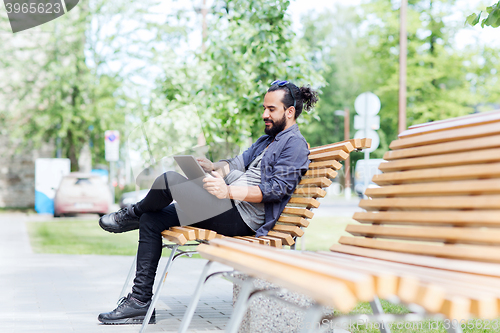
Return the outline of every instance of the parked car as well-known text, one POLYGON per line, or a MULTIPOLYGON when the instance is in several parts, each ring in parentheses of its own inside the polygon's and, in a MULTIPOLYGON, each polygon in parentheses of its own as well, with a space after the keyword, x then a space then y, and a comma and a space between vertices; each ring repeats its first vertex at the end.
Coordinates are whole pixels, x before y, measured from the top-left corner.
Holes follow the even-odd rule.
POLYGON ((146 189, 147 190, 143 190, 128 192, 123 193, 120 199, 119 205, 121 209, 131 204, 134 204, 139 201, 143 199, 147 194, 150 191, 146 189))
POLYGON ((96 213, 102 216, 109 212, 112 199, 109 187, 99 174, 73 172, 62 178, 61 182, 55 196, 54 203, 54 216, 56 217, 67 214, 88 213, 96 213))
POLYGON ((377 187, 379 186, 372 182, 372 179, 374 175, 383 173, 378 169, 380 164, 385 160, 381 159, 369 159, 368 162, 363 159, 356 162, 354 177, 354 189, 358 196, 362 198, 365 191, 365 172, 368 168, 368 188, 373 187, 377 187))

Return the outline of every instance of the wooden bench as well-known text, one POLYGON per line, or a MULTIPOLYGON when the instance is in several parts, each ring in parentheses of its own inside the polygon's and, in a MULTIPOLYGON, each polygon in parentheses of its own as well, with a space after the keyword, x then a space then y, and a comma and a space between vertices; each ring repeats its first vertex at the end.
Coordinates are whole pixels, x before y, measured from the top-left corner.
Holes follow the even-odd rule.
MULTIPOLYGON (((310 224, 309 220, 315 215, 310 209, 318 208, 320 204, 317 199, 326 196, 325 188, 329 187, 342 166, 341 162, 348 158, 350 153, 355 150, 360 150, 371 147, 371 139, 353 139, 350 140, 312 148, 309 157, 311 161, 308 170, 295 190, 292 196, 272 230, 265 236, 257 238, 252 236, 234 237, 250 242, 262 244, 280 248, 284 245, 291 246, 295 245, 295 239, 304 235, 304 229, 310 224)), ((213 231, 191 227, 174 227, 162 232, 163 239, 179 245, 184 245, 189 241, 209 241, 215 238, 224 238, 213 231)))
MULTIPOLYGON (((323 189, 330 186, 343 165, 339 162, 346 160, 352 151, 371 147, 371 139, 353 139, 327 145, 311 148, 309 158, 311 162, 307 171, 300 182, 272 230, 267 235, 257 238, 252 236, 238 237, 230 237, 242 241, 280 248, 284 245, 294 248, 296 238, 304 235, 304 229, 310 224, 309 220, 315 215, 310 209, 318 208, 320 204, 317 199, 324 197, 327 192, 323 189)), ((166 277, 169 269, 174 260, 181 256, 197 253, 197 250, 180 250, 178 246, 196 246, 201 243, 208 242, 217 238, 228 238, 213 231, 189 226, 173 227, 162 232, 163 239, 174 244, 163 244, 163 248, 169 248, 171 252, 163 273, 161 277, 166 277)), ((162 278, 163 282, 158 284, 157 289, 153 297, 151 305, 140 332, 144 332, 164 282, 166 278, 162 278)), ((120 294, 120 298, 124 296, 135 271, 135 259, 130 269, 124 285, 120 294)))
MULTIPOLYGON (((198 252, 208 260, 221 262, 253 277, 261 278, 309 296, 321 305, 332 306, 344 312, 350 311, 358 301, 371 301, 376 305, 378 297, 407 304, 413 309, 420 309, 422 315, 409 314, 404 320, 422 320, 424 315, 460 321, 475 318, 489 320, 500 317, 500 111, 415 126, 402 133, 390 146, 391 150, 384 155, 385 162, 379 166, 382 174, 374 176, 373 181, 381 187, 367 189, 365 194, 370 198, 359 202, 366 212, 355 213, 353 218, 362 224, 348 225, 346 229, 353 236, 342 236, 329 252, 307 253, 286 252, 253 244, 248 245, 234 240, 217 240, 198 246, 198 252)), ((236 331, 245 308, 245 304, 254 291, 248 289, 241 294, 228 327, 229 332, 236 331)), ((370 318, 377 321, 394 318, 382 313, 380 306, 372 307, 375 315, 370 318)), ((322 314, 321 309, 310 314, 316 322, 320 322, 322 314)), ((193 309, 189 308, 183 320, 189 322, 193 309)), ((449 331, 461 332, 461 327, 451 327, 449 331)), ((182 329, 188 329, 184 322, 182 329)))

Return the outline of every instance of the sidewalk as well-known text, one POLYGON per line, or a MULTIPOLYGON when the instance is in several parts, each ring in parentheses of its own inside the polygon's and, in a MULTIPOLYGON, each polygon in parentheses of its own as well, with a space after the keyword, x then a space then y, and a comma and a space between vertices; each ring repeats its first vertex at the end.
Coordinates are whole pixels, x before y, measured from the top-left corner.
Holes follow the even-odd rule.
MULTIPOLYGON (((97 320, 98 313, 113 310, 133 259, 132 257, 119 256, 37 254, 32 253, 25 225, 28 218, 25 214, 0 214, 0 283, 2 287, 0 307, 0 333, 32 333, 103 332, 139 332, 140 325, 101 325, 97 320)), ((199 275, 206 261, 202 259, 192 259, 178 258, 172 267, 156 307, 157 315, 157 324, 148 326, 147 332, 176 332, 188 303, 199 275)), ((220 331, 225 327, 232 310, 232 284, 218 277, 209 282, 204 292, 190 327, 190 332, 220 331)), ((221 265, 213 265, 213 271, 229 269, 221 265)), ((161 264, 165 264, 164 257, 161 264)))

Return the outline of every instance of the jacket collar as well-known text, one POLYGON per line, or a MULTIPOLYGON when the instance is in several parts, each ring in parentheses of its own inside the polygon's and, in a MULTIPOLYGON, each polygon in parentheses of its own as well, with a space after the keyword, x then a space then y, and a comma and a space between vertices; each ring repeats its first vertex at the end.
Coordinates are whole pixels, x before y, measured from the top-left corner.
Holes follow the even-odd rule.
POLYGON ((288 134, 289 132, 290 134, 299 130, 298 127, 298 126, 296 123, 290 127, 289 128, 284 130, 277 134, 277 136, 275 138, 276 141, 280 141, 278 140, 283 136, 288 134))

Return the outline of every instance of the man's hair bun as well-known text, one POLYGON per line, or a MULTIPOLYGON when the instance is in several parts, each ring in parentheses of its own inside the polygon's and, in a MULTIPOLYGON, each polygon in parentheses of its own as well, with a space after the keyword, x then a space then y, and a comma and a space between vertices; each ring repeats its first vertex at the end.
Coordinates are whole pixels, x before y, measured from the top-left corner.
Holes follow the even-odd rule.
POLYGON ((303 108, 304 108, 306 112, 310 111, 313 107, 318 101, 318 92, 313 90, 312 88, 308 86, 304 86, 299 88, 300 90, 303 104, 303 108))

